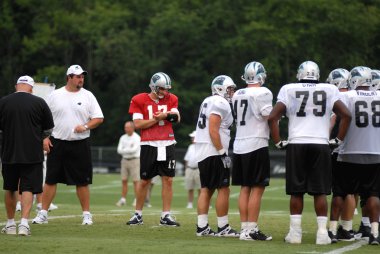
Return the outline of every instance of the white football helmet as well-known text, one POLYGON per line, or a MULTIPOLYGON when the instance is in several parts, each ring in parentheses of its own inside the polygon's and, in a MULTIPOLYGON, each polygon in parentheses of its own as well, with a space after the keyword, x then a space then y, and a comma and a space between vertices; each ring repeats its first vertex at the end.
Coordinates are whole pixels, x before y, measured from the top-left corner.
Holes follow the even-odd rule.
POLYGON ((334 70, 330 72, 326 81, 326 82, 334 85, 339 89, 345 88, 349 88, 348 81, 350 76, 350 72, 348 70, 341 68, 337 68, 339 69, 334 69, 334 70))
POLYGON ((211 90, 213 95, 219 95, 223 97, 229 101, 230 103, 234 92, 236 85, 230 77, 225 75, 220 75, 213 79, 211 86, 211 90))
POLYGON ((160 99, 164 98, 164 95, 161 95, 159 92, 159 88, 162 88, 167 90, 171 89, 171 81, 170 77, 166 74, 162 72, 158 72, 153 75, 150 81, 149 87, 151 88, 152 92, 156 94, 160 99))
POLYGON ((359 67, 355 67, 350 71, 350 75, 349 84, 351 89, 354 90, 358 87, 361 86, 369 87, 371 86, 372 78, 371 69, 367 67, 361 66, 357 66, 359 67))
POLYGON ((259 83, 261 87, 265 82, 266 76, 266 71, 263 65, 259 62, 256 62, 254 61, 249 63, 245 66, 244 73, 241 77, 246 83, 247 84, 252 84, 259 83))
POLYGON ((318 81, 320 77, 320 71, 318 66, 315 62, 311 61, 305 61, 299 66, 298 71, 296 77, 299 81, 302 80, 313 80, 318 81))
POLYGON ((371 73, 372 75, 371 90, 376 91, 376 90, 380 90, 380 70, 372 70, 371 73))

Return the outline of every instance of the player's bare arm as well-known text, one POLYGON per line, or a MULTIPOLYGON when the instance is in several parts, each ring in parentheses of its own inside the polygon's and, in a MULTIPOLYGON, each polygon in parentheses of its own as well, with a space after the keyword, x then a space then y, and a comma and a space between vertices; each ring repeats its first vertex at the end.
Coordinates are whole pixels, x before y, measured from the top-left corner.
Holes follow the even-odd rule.
POLYGON ((351 121, 351 114, 350 112, 343 102, 339 100, 338 100, 334 103, 333 112, 341 118, 341 121, 339 127, 339 131, 337 137, 339 140, 343 140, 346 135, 347 132, 351 121))
POLYGON ((279 121, 281 118, 286 112, 286 106, 281 102, 277 102, 273 108, 269 116, 268 121, 271 133, 272 138, 275 144, 281 141, 279 126, 279 121))
POLYGON ((221 118, 220 116, 215 114, 211 114, 209 118, 209 131, 211 140, 217 151, 218 151, 224 148, 221 142, 219 131, 221 123, 221 118))

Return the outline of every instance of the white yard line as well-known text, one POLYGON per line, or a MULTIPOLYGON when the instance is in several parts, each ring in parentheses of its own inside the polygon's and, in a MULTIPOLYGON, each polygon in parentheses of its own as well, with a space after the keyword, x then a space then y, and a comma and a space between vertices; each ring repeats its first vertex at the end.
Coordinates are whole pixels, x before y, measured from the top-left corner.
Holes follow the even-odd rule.
POLYGON ((350 245, 331 251, 323 253, 324 254, 340 254, 357 249, 364 245, 367 245, 368 243, 367 241, 362 239, 350 245))

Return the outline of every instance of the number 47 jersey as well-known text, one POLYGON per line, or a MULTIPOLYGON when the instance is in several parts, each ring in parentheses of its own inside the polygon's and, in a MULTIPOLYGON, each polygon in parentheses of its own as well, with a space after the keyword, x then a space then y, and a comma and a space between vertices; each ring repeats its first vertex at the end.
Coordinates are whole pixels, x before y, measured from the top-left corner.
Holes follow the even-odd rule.
POLYGON ((339 93, 338 88, 330 84, 320 83, 291 83, 283 86, 280 90, 277 98, 278 102, 282 102, 286 107, 286 114, 289 119, 288 128, 288 137, 289 143, 312 144, 328 144, 329 136, 330 118, 334 104, 339 98, 339 93))

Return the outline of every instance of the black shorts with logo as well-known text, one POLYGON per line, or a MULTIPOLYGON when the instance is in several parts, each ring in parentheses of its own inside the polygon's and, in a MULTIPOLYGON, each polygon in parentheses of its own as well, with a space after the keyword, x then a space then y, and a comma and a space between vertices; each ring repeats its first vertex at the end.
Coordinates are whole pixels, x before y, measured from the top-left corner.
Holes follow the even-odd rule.
POLYGON ((175 177, 175 169, 176 165, 175 156, 175 146, 171 145, 166 147, 166 161, 157 161, 157 147, 152 146, 148 145, 141 145, 140 160, 140 178, 146 180, 151 179, 158 175, 162 176, 175 177))
POLYGON ((19 190, 20 195, 23 191, 30 192, 34 194, 38 194, 42 192, 43 178, 43 163, 25 164, 2 164, 3 185, 3 189, 10 191, 15 191, 19 190))
POLYGON ((302 194, 307 193, 311 195, 319 195, 324 194, 329 195, 331 192, 332 180, 331 157, 331 151, 329 145, 319 144, 288 144, 286 151, 286 194, 291 195, 302 194))
POLYGON ((198 165, 200 172, 201 188, 207 188, 211 190, 218 189, 224 187, 228 187, 230 184, 230 168, 225 168, 221 159, 221 156, 210 156, 198 163, 198 165))
POLYGON ((268 186, 270 178, 270 163, 268 147, 264 147, 257 150, 244 154, 234 154, 233 160, 232 181, 232 185, 247 186, 247 187, 262 186, 268 186))
POLYGON ((52 184, 63 183, 68 185, 85 186, 92 183, 93 172, 90 145, 88 139, 72 141, 61 140, 50 137, 53 146, 47 156, 47 169, 45 182, 48 184, 52 184))

